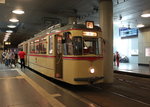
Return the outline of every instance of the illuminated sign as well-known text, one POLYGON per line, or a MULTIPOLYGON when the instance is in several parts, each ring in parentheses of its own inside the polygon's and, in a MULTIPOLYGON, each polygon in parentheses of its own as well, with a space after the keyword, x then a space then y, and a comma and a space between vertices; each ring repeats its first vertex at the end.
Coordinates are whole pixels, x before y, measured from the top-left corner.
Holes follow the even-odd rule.
POLYGON ((94 32, 83 31, 83 35, 86 36, 97 36, 97 34, 98 33, 94 32))
POLYGON ((86 23, 85 23, 87 28, 92 29, 94 28, 94 22, 92 21, 86 21, 86 23))

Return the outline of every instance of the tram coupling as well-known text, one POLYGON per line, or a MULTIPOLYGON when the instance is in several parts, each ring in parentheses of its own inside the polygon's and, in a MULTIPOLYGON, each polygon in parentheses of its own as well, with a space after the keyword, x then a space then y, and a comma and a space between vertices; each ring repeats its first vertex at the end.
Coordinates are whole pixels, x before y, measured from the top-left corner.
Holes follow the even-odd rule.
POLYGON ((87 78, 74 78, 74 81, 81 81, 88 82, 92 84, 97 81, 103 79, 105 77, 89 77, 87 78))

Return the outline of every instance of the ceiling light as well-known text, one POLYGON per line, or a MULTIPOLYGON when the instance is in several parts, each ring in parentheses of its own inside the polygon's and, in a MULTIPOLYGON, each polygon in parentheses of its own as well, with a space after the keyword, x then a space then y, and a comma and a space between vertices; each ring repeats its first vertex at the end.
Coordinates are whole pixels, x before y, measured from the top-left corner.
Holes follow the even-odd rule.
POLYGON ((138 23, 137 28, 141 28, 145 26, 143 24, 139 24, 138 23))
POLYGON ((24 11, 22 10, 16 9, 18 10, 13 10, 12 12, 16 14, 24 14, 24 11))
POLYGON ((14 22, 19 22, 19 20, 14 18, 10 19, 9 20, 9 21, 14 22))
POLYGON ((144 13, 146 14, 142 14, 141 17, 150 17, 150 13, 144 13))
POLYGON ((14 31, 10 30, 6 30, 7 33, 12 33, 14 31))
POLYGON ((7 25, 7 27, 11 28, 15 28, 17 26, 13 25, 7 25))

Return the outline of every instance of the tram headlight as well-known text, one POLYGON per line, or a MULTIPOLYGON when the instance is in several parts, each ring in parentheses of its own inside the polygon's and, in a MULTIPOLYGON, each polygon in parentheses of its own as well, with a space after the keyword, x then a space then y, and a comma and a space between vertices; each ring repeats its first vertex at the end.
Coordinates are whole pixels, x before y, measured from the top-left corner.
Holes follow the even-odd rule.
POLYGON ((90 69, 90 73, 93 73, 91 74, 95 73, 95 69, 91 67, 90 69))

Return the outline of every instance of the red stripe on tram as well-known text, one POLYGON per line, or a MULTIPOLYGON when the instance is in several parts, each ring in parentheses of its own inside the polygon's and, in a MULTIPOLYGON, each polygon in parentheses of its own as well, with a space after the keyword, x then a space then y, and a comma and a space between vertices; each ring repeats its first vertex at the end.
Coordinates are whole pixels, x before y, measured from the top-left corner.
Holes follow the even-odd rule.
POLYGON ((102 58, 104 57, 63 57, 63 59, 69 59, 82 60, 97 60, 102 58))
POLYGON ((28 56, 33 56, 44 57, 55 57, 57 56, 53 56, 43 55, 30 55, 28 56))

